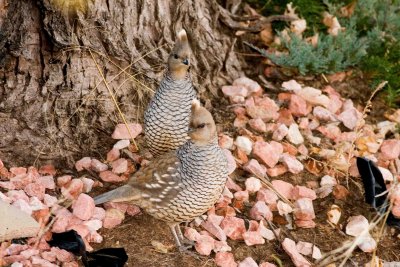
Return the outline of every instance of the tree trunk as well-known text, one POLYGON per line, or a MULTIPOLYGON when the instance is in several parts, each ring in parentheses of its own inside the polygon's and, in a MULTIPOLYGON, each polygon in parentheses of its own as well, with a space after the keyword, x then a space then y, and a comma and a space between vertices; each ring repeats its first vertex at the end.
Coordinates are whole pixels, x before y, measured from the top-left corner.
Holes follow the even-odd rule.
POLYGON ((115 124, 122 122, 110 94, 111 90, 127 121, 142 121, 143 110, 164 72, 166 60, 174 41, 176 32, 183 27, 187 30, 193 52, 191 74, 201 97, 215 95, 220 85, 239 76, 241 72, 238 60, 232 50, 235 42, 234 33, 220 22, 220 7, 215 0, 159 0, 155 1, 103 0, 0 0, 0 159, 11 165, 26 164, 38 164, 49 160, 56 164, 66 163, 70 164, 84 155, 92 155, 102 158, 113 142, 110 137, 115 124), (102 74, 107 81, 108 89, 103 81, 102 74))

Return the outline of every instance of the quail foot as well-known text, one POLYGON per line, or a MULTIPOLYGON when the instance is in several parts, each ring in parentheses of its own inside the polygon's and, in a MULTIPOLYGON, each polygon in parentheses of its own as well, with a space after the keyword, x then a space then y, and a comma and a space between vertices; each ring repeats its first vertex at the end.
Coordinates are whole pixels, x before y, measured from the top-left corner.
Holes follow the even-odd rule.
POLYGON ((196 92, 193 87, 191 78, 189 73, 190 59, 190 49, 187 35, 185 30, 181 30, 177 35, 177 39, 174 47, 168 59, 168 69, 163 78, 144 115, 144 130, 146 142, 153 156, 157 156, 171 150, 175 150, 189 139, 187 134, 190 115, 191 101, 196 98, 196 92))
POLYGON ((127 184, 114 190, 95 197, 95 203, 99 204, 110 201, 115 202, 131 202, 141 207, 145 212, 158 219, 166 222, 171 230, 177 246, 183 251, 183 236, 179 227, 179 223, 190 221, 204 213, 216 203, 222 193, 228 175, 226 158, 218 143, 216 128, 212 115, 203 107, 201 107, 198 100, 193 100, 191 106, 191 112, 188 135, 190 139, 175 151, 168 152, 155 159, 147 166, 135 173, 129 180, 127 184))

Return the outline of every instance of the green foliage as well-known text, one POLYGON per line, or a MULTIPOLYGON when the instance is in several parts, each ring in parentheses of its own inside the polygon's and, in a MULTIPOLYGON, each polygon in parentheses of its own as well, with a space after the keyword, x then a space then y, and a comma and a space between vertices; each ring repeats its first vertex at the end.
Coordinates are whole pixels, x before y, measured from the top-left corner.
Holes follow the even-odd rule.
POLYGON ((290 35, 291 41, 286 40, 281 36, 283 41, 283 45, 289 53, 280 55, 269 54, 265 55, 278 65, 288 67, 297 68, 301 74, 313 73, 315 74, 328 73, 332 73, 344 70, 349 67, 357 65, 365 55, 367 46, 364 38, 360 39, 355 38, 356 33, 350 30, 349 32, 341 33, 336 37, 324 34, 320 35, 317 46, 315 47, 296 36, 292 34, 290 35))
MULTIPOLYGON (((277 55, 264 53, 264 55, 280 66, 298 69, 301 74, 313 73, 315 74, 336 72, 345 70, 349 67, 357 66, 371 77, 375 85, 383 80, 388 81, 387 90, 387 97, 389 104, 393 104, 400 96, 400 0, 358 0, 353 13, 349 18, 341 17, 340 8, 350 3, 352 0, 293 0, 293 5, 298 13, 307 21, 308 29, 308 35, 319 32, 318 47, 313 47, 304 40, 292 35, 290 42, 283 40, 281 49, 284 53, 277 55), (337 16, 341 25, 346 30, 335 37, 328 35, 321 23, 324 10, 337 16)), ((247 0, 257 2, 264 15, 282 14, 289 0, 247 0)))

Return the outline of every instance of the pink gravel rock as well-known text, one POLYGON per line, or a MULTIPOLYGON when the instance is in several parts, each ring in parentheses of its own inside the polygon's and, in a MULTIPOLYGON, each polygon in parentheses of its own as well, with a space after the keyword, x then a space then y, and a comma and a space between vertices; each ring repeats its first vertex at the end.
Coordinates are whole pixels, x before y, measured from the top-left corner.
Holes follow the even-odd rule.
POLYGON ((265 166, 260 164, 256 159, 252 159, 246 163, 243 167, 244 170, 254 175, 264 177, 266 173, 266 168, 265 166))
POLYGON ((286 166, 289 171, 290 172, 296 174, 301 172, 304 168, 301 162, 296 159, 297 158, 293 156, 288 154, 289 153, 285 153, 281 155, 281 160, 285 166, 286 166))
POLYGON ((297 251, 295 242, 292 240, 286 237, 282 243, 282 246, 283 248, 290 257, 292 261, 296 267, 309 267, 312 265, 297 251))
POLYGON ((234 191, 242 191, 242 188, 238 185, 229 177, 228 178, 226 183, 226 187, 231 190, 234 191))
POLYGON ((82 193, 83 189, 83 182, 79 179, 73 179, 63 187, 62 186, 61 191, 62 195, 70 199, 74 199, 76 198, 82 193))
POLYGON ((299 198, 301 199, 297 199, 295 203, 294 215, 297 220, 311 220, 315 218, 315 215, 312 200, 307 198, 299 198))
POLYGON ((264 121, 276 120, 279 116, 279 108, 273 100, 265 96, 265 97, 261 98, 257 97, 255 98, 251 97, 246 100, 245 103, 247 113, 252 119, 258 118, 262 119, 264 121))
POLYGON ((263 201, 268 204, 275 204, 278 199, 278 197, 272 190, 264 188, 261 188, 257 193, 257 198, 256 196, 257 201, 263 201))
POLYGON ((226 241, 221 241, 215 240, 214 243, 214 252, 227 252, 232 250, 232 248, 228 245, 226 241))
POLYGON ((306 156, 308 155, 308 151, 307 147, 303 144, 302 144, 298 147, 298 151, 301 155, 306 156))
POLYGON ((334 114, 332 114, 332 112, 327 109, 324 108, 320 106, 315 106, 313 110, 313 114, 318 120, 323 121, 337 121, 337 120, 334 114))
POLYGON ((100 172, 105 171, 108 169, 108 166, 100 161, 96 159, 92 159, 91 162, 91 164, 90 169, 91 169, 96 172, 100 172))
POLYGON ((248 155, 251 153, 253 144, 249 138, 245 136, 238 136, 235 141, 235 145, 243 151, 248 155))
POLYGON ((257 82, 246 77, 241 77, 234 80, 233 85, 236 86, 240 86, 245 88, 248 90, 249 94, 257 94, 263 91, 261 87, 257 82))
POLYGON ((279 176, 287 172, 288 171, 287 167, 282 164, 278 164, 274 166, 276 167, 270 168, 268 168, 267 171, 268 176, 273 177, 279 176))
POLYGON ((245 183, 246 191, 248 191, 250 193, 255 193, 261 189, 262 185, 261 186, 261 181, 257 178, 253 177, 249 177, 251 178, 246 179, 245 183))
POLYGON ((351 108, 344 111, 340 114, 339 113, 338 118, 348 129, 353 130, 356 128, 357 124, 362 118, 362 114, 357 110, 355 108, 351 108))
POLYGON ((317 197, 315 191, 304 186, 302 186, 296 185, 293 190, 292 193, 293 199, 296 200, 302 198, 308 198, 312 200, 315 200, 317 197))
POLYGON ((283 152, 283 147, 280 143, 273 141, 269 143, 262 141, 258 141, 254 143, 253 148, 253 152, 254 156, 260 159, 263 163, 272 168, 273 167, 278 163, 280 157, 283 152))
POLYGON ((128 123, 127 125, 123 124, 117 124, 113 133, 112 136, 113 139, 129 139, 136 138, 142 131, 142 127, 140 124, 134 123, 128 123), (129 132, 128 130, 129 127, 129 132))
POLYGON ((38 255, 39 254, 39 250, 31 248, 28 249, 23 251, 21 251, 20 255, 24 257, 26 258, 24 259, 29 259, 31 257, 35 255, 38 255))
POLYGON ((107 154, 106 159, 109 163, 110 162, 114 161, 120 157, 120 150, 116 148, 112 148, 107 154))
POLYGON ((69 224, 73 216, 71 212, 70 212, 66 209, 62 209, 56 213, 56 220, 52 227, 52 232, 57 233, 65 232, 67 227, 69 224))
POLYGON ((106 202, 105 204, 104 202, 104 207, 106 210, 109 209, 113 208, 117 209, 121 211, 125 214, 128 208, 128 203, 120 202, 106 202))
POLYGON ((103 223, 103 227, 109 229, 113 228, 120 224, 121 224, 125 217, 123 212, 117 209, 112 208, 107 210, 106 211, 105 217, 103 223))
POLYGON ((248 201, 249 197, 249 192, 247 191, 238 191, 234 193, 234 197, 236 200, 243 201, 248 201))
POLYGON ((310 114, 310 110, 307 106, 307 102, 301 97, 297 95, 293 94, 292 94, 290 98, 290 102, 289 107, 290 112, 295 116, 301 117, 302 116, 306 116, 309 112, 310 114))
POLYGON ((47 175, 49 176, 42 176, 38 178, 37 183, 41 184, 47 189, 54 190, 56 185, 54 179, 52 175, 47 175))
POLYGON ((58 247, 51 247, 51 252, 55 253, 57 260, 64 263, 65 262, 70 262, 74 260, 74 258, 73 254, 63 249, 59 249, 58 247))
POLYGON ((223 149, 223 151, 226 157, 228 164, 228 175, 232 174, 236 169, 237 166, 236 161, 232 154, 230 150, 226 149, 223 149))
MULTIPOLYGON (((25 174, 27 173, 27 169, 23 167, 11 167, 9 171, 16 176, 18 175, 25 174)), ((0 166, 0 167, 4 167, 5 166, 0 166)))
POLYGON ((92 161, 93 160, 89 157, 85 157, 79 160, 75 163, 75 167, 77 171, 81 171, 85 169, 90 169, 92 161))
POLYGON ((61 176, 57 178, 57 186, 60 187, 64 186, 65 185, 71 181, 72 177, 69 175, 63 175, 65 176, 61 176))
POLYGON ((93 198, 85 194, 80 194, 76 201, 72 204, 73 214, 75 216, 82 220, 89 220, 93 215, 95 206, 93 198))
POLYGON ((357 215, 359 216, 353 216, 349 218, 349 221, 346 227, 346 234, 356 237, 362 234, 363 231, 367 231, 369 224, 368 220, 363 216, 361 215, 357 215))
POLYGON ((228 240, 227 239, 226 235, 219 225, 213 223, 209 221, 203 221, 201 224, 202 227, 214 236, 219 240, 224 241, 228 240))
POLYGON ((239 128, 244 128, 246 125, 249 119, 245 116, 244 115, 240 115, 235 118, 234 123, 233 122, 234 127, 239 128))
POLYGON ((116 160, 111 164, 112 166, 112 172, 117 174, 121 174, 127 171, 128 167, 128 163, 126 159, 122 158, 116 160))
POLYGON ((314 105, 320 105, 324 107, 328 107, 330 102, 330 100, 327 96, 322 94, 321 90, 316 89, 311 87, 305 87, 299 91, 295 93, 300 96, 308 102, 314 105))
POLYGON ((89 193, 92 189, 95 182, 94 180, 84 177, 82 178, 81 179, 81 180, 83 184, 83 192, 85 193, 89 193))
POLYGON ((99 207, 95 207, 94 210, 93 215, 91 219, 96 219, 101 221, 104 220, 106 212, 104 209, 99 207))
POLYGON ((221 223, 221 227, 225 233, 230 239, 235 240, 241 240, 243 239, 243 235, 246 231, 245 225, 243 219, 235 217, 225 217, 223 221, 221 223))
POLYGON ((120 176, 119 176, 111 171, 103 171, 102 173, 101 171, 99 175, 102 180, 102 181, 107 182, 122 182, 127 181, 128 178, 125 176, 124 175, 120 176))
POLYGON ((7 197, 8 197, 13 201, 17 201, 15 200, 21 199, 26 200, 24 201, 29 202, 29 198, 23 190, 11 190, 6 193, 7 197))
POLYGON ((257 220, 261 220, 264 218, 269 221, 272 220, 272 213, 267 205, 266 205, 264 201, 257 201, 250 211, 250 218, 257 220))
POLYGON ((128 148, 130 144, 130 140, 126 139, 123 139, 118 141, 114 144, 113 148, 120 150, 126 148, 128 148))
POLYGON ((66 262, 62 263, 62 267, 79 267, 79 265, 77 261, 72 261, 70 262, 66 262))
POLYGON ((127 210, 126 211, 128 215, 133 216, 134 216, 140 213, 141 212, 140 207, 137 206, 132 204, 128 204, 127 210))
POLYGON ((215 256, 215 262, 218 267, 237 267, 237 263, 235 262, 233 254, 229 252, 217 252, 215 256))
POLYGON ((260 262, 259 267, 278 267, 276 265, 268 262, 263 262, 265 263, 261 263, 260 262))
POLYGON ((291 184, 281 180, 274 180, 271 182, 275 190, 288 199, 293 199, 292 193, 294 186, 291 184))
POLYGON ((258 267, 258 264, 250 257, 248 257, 246 258, 238 264, 238 267, 258 267))
POLYGON ((34 266, 49 267, 56 267, 59 265, 54 264, 49 261, 37 256, 33 256, 31 259, 31 261, 34 266))
POLYGON ((370 253, 376 250, 377 244, 375 240, 369 234, 367 235, 362 237, 362 239, 359 243, 358 246, 363 252, 370 253))
POLYGON ((243 234, 243 238, 247 246, 257 245, 264 244, 265 242, 265 240, 260 233, 261 232, 255 231, 248 231, 243 234))
POLYGON ((209 214, 207 218, 207 222, 208 221, 214 224, 219 226, 224 218, 225 217, 214 214, 209 214))
POLYGON ((96 243, 102 243, 104 239, 103 238, 99 233, 95 232, 91 232, 86 238, 88 242, 93 243, 91 242, 96 243))
POLYGON ((313 250, 313 244, 308 242, 299 241, 296 245, 296 248, 299 253, 306 256, 311 255, 313 250))
POLYGON ((272 139, 277 141, 281 141, 288 133, 288 127, 284 124, 280 124, 276 130, 273 133, 272 139))
POLYGON ((14 183, 13 183, 9 181, 4 181, 6 182, 1 181, 0 184, 0 188, 3 188, 7 190, 13 190, 17 189, 17 188, 14 183))
MULTIPOLYGON (((257 230, 261 235, 264 238, 270 241, 275 239, 275 235, 274 234, 271 230, 264 226, 263 220, 262 222, 261 220, 257 230)), ((278 232, 277 235, 279 236, 278 232)))
POLYGON ((37 183, 31 183, 27 185, 24 189, 24 190, 28 196, 35 196, 39 199, 41 200, 44 198, 45 190, 46 189, 44 185, 41 184, 36 182, 37 183))
POLYGON ((200 237, 201 236, 195 229, 190 227, 186 227, 184 232, 184 236, 188 239, 192 241, 197 241, 200 237))
POLYGON ((52 251, 44 251, 42 252, 41 253, 41 257, 46 260, 50 262, 55 262, 57 258, 55 253, 52 251))
POLYGON ((292 80, 287 81, 282 83, 282 86, 283 90, 287 91, 291 91, 295 92, 300 91, 302 87, 301 86, 298 82, 292 79, 292 80))
MULTIPOLYGON (((38 172, 38 173, 42 175, 47 175, 45 174, 53 176, 56 175, 57 172, 54 166, 55 165, 50 164, 46 164, 48 165, 41 166, 38 172)), ((29 168, 28 171, 29 173, 29 168)))
POLYGON ((75 224, 71 226, 68 226, 66 230, 68 231, 71 230, 75 230, 83 239, 87 237, 85 236, 88 236, 90 232, 87 226, 82 224, 75 224))
POLYGON ((219 146, 224 149, 230 149, 228 150, 232 149, 233 145, 233 138, 229 136, 224 134, 220 134, 219 137, 219 146))
POLYGON ((392 160, 400 157, 400 140, 392 139, 388 139, 390 140, 384 140, 380 148, 381 154, 382 159, 387 160, 392 160))
POLYGON ((284 202, 279 200, 277 203, 277 207, 276 205, 279 214, 281 215, 285 215, 291 213, 293 211, 292 207, 288 204, 284 202))
POLYGON ((266 125, 263 120, 259 118, 255 118, 257 119, 250 119, 248 122, 249 126, 256 131, 261 132, 259 133, 264 133, 268 130, 267 129, 266 125))
POLYGON ((214 244, 215 240, 211 237, 206 235, 201 235, 197 240, 195 247, 196 251, 201 255, 210 255, 212 251, 214 248, 214 244))
POLYGON ((242 86, 235 86, 225 85, 227 86, 222 86, 222 91, 225 96, 230 97, 238 96, 247 97, 248 93, 249 93, 247 89, 248 88, 246 88, 242 86))

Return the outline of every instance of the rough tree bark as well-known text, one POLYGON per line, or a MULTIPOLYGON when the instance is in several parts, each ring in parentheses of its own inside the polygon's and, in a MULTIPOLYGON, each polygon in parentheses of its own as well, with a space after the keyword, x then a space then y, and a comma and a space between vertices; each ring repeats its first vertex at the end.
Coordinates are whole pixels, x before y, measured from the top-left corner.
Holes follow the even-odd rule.
POLYGON ((177 31, 183 27, 187 30, 193 52, 192 76, 201 96, 216 94, 216 88, 241 74, 239 61, 232 49, 235 43, 234 33, 220 21, 220 5, 214 0, 199 1, 195 0, 87 0, 0 0, 0 159, 11 165, 24 164, 37 164, 51 159, 56 164, 71 163, 83 155, 95 155, 101 159, 110 147, 110 136, 115 124, 121 121, 96 64, 98 64, 128 121, 142 121, 142 111, 163 73, 166 60, 177 31))

